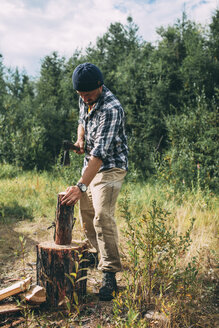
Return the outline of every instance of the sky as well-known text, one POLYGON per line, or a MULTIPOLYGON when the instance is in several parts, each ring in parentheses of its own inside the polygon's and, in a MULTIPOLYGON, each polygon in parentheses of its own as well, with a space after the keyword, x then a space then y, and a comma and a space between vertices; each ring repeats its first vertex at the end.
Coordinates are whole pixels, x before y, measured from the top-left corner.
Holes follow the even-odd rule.
POLYGON ((146 41, 155 43, 158 38, 156 31, 157 27, 172 25, 177 22, 177 19, 181 19, 183 10, 187 13, 187 17, 191 20, 204 25, 209 24, 216 9, 219 9, 219 0, 0 0, 0 52, 3 56, 3 62, 4 66, 13 68, 17 67, 33 77, 38 75, 41 63, 43 59, 46 55, 50 55, 53 51, 57 51, 60 56, 64 56, 69 59, 76 49, 85 49, 90 43, 94 45, 96 41, 97 37, 101 37, 107 30, 111 23, 118 22, 126 24, 128 16, 131 16, 139 28, 139 34, 146 41))

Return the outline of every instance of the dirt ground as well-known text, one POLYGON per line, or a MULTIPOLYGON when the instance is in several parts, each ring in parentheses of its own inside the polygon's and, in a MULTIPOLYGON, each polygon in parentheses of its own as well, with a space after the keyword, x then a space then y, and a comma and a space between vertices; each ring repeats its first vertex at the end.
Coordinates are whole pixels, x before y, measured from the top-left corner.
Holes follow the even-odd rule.
MULTIPOLYGON (((26 220, 17 222, 12 220, 6 223, 0 223, 0 289, 7 287, 19 280, 24 274, 32 277, 32 284, 36 283, 36 244, 40 242, 53 240, 53 229, 47 229, 50 225, 47 218, 39 218, 32 221, 26 220), (24 248, 24 257, 25 261, 22 260, 21 243, 19 239, 20 236, 24 236, 25 243, 24 248)), ((101 285, 102 275, 97 269, 88 269, 87 292, 87 297, 85 303, 81 307, 80 319, 76 318, 70 326, 71 328, 76 327, 92 328, 101 327, 112 327, 111 321, 112 317, 113 302, 100 302, 98 296, 98 290, 101 285)), ((44 322, 44 316, 49 323, 41 326, 42 327, 66 327, 66 323, 61 314, 62 311, 49 311, 42 306, 38 309, 34 310, 34 317, 38 318, 44 322)), ((0 316, 0 327, 8 328, 11 327, 24 327, 23 316, 22 312, 17 314, 0 316)), ((73 239, 78 240, 82 238, 82 234, 78 221, 73 229, 73 239)), ((123 289, 122 272, 116 275, 119 288, 123 289)), ((0 302, 0 305, 9 303, 16 304, 16 298, 12 297, 0 302)), ((37 322, 32 327, 41 327, 37 322)))

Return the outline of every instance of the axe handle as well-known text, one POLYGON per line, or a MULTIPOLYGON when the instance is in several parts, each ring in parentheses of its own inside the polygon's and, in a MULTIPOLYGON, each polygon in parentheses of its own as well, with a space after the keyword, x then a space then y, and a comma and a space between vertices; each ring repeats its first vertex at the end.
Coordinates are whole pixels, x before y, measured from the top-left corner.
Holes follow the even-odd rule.
POLYGON ((63 146, 64 150, 73 150, 80 151, 80 148, 76 146, 71 142, 67 140, 66 139, 63 143, 63 146))
POLYGON ((80 147, 76 146, 72 143, 70 146, 70 150, 73 150, 80 151, 80 147))

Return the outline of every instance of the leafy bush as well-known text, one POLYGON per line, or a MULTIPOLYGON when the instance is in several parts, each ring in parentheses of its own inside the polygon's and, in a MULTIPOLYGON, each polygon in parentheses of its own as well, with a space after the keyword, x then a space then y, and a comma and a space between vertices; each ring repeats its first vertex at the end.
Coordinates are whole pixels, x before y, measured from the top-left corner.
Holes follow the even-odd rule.
POLYGON ((184 113, 174 116, 170 116, 166 118, 170 148, 160 162, 160 166, 158 167, 159 177, 173 183, 176 187, 181 189, 186 186, 190 188, 195 187, 205 188, 206 186, 216 190, 219 184, 218 167, 218 160, 219 156, 218 141, 217 108, 216 104, 213 103, 210 109, 204 97, 204 95, 197 100, 197 107, 193 108, 192 106, 185 108, 184 113))
POLYGON ((19 168, 19 167, 8 164, 1 164, 0 167, 0 179, 13 178, 21 174, 22 172, 21 168, 19 168))

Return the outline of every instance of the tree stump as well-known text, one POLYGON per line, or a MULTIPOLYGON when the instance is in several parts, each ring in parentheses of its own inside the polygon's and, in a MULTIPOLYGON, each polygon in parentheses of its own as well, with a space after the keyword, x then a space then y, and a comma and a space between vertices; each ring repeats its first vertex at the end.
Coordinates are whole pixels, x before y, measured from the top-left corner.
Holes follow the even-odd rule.
POLYGON ((87 247, 86 243, 78 241, 72 241, 72 230, 75 220, 73 217, 74 207, 72 206, 61 205, 61 199, 64 193, 58 193, 55 228, 54 242, 44 242, 37 245, 37 284, 44 287, 46 290, 46 295, 47 305, 56 307, 64 302, 66 297, 72 302, 76 303, 82 300, 86 292, 87 262, 83 261, 87 256, 87 247))
POLYGON ((75 302, 75 292, 79 301, 81 301, 86 293, 87 261, 82 261, 87 255, 87 245, 83 242, 74 241, 71 245, 58 245, 53 242, 44 242, 37 245, 37 284, 44 287, 46 290, 46 297, 47 305, 55 307, 64 302, 66 295, 71 302, 75 302), (68 279, 70 275, 71 279, 68 279))

